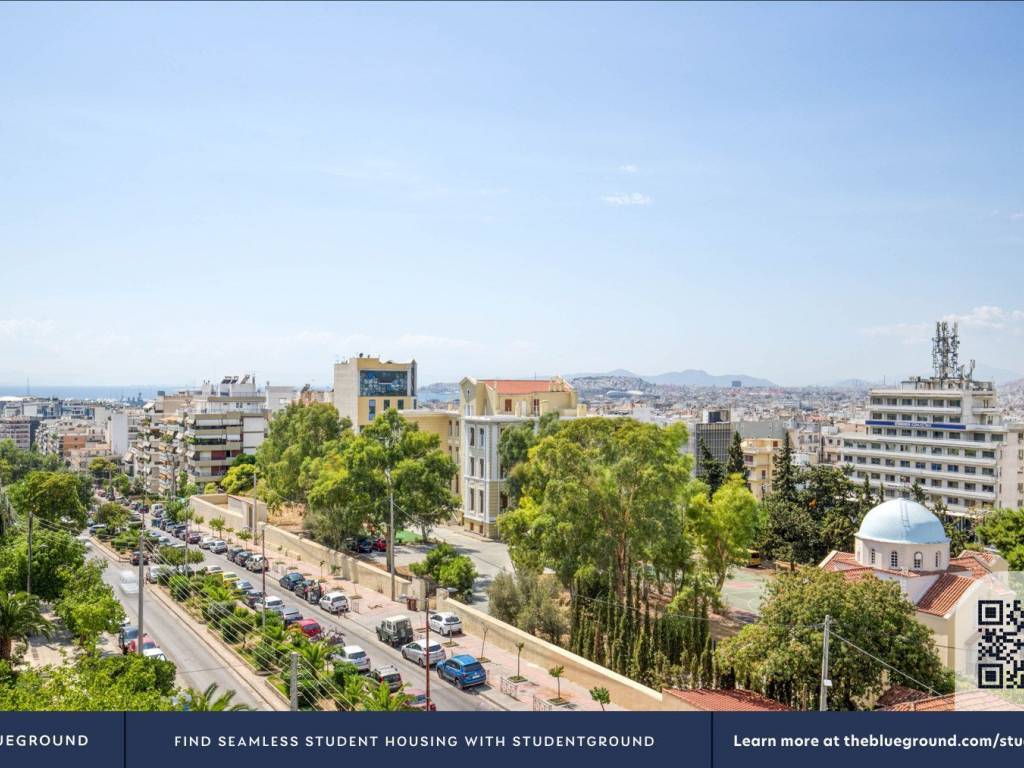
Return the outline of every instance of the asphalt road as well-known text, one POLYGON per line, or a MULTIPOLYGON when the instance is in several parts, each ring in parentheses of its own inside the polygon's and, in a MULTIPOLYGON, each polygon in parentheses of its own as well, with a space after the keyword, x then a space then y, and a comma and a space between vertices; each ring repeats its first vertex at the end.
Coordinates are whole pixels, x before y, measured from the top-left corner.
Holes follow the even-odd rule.
MULTIPOLYGON (((180 619, 156 599, 147 596, 144 607, 144 631, 154 639, 170 661, 174 662, 177 668, 179 684, 202 690, 212 683, 216 683, 221 693, 232 689, 236 692, 233 702, 247 705, 258 710, 270 709, 266 703, 254 694, 220 658, 212 653, 190 628, 183 626, 180 619)), ((98 547, 93 547, 92 554, 106 558, 110 564, 104 571, 103 580, 111 586, 115 595, 123 605, 128 618, 137 626, 138 594, 124 594, 120 586, 119 575, 121 570, 130 569, 137 573, 137 568, 115 562, 98 547)))
MULTIPOLYGON (((353 619, 333 616, 316 606, 311 605, 279 586, 278 577, 268 572, 266 580, 267 593, 283 598, 286 605, 297 607, 305 618, 315 618, 324 630, 333 629, 343 633, 347 644, 360 645, 371 658, 373 668, 390 663, 398 668, 408 688, 424 689, 424 670, 417 665, 403 658, 398 650, 384 644, 377 640, 374 630, 360 625, 353 619)), ((438 710, 483 711, 498 711, 505 709, 490 700, 489 687, 484 686, 462 691, 439 679, 435 673, 431 673, 431 698, 438 710)), ((261 574, 251 572, 228 561, 225 556, 212 554, 191 544, 190 549, 201 551, 207 564, 220 566, 226 571, 234 571, 242 579, 250 581, 257 589, 262 587, 261 574)), ((147 617, 149 604, 147 600, 147 617)))

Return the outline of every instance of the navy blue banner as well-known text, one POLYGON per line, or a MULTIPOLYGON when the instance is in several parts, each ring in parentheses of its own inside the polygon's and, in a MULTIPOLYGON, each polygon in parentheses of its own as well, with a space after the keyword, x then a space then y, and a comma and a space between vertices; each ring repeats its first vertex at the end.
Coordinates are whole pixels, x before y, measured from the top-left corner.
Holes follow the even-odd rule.
POLYGON ((413 760, 417 768, 469 766, 488 768, 559 768, 580 763, 590 768, 622 768, 636 761, 657 766, 682 766, 686 768, 819 767, 826 760, 830 768, 859 768, 913 761, 934 768, 962 768, 966 761, 985 760, 1019 762, 1024 752, 1024 713, 910 713, 491 713, 6 713, 0 712, 0 766, 30 766, 184 768, 279 768, 283 765, 333 765, 360 760, 365 765, 407 765, 413 760))

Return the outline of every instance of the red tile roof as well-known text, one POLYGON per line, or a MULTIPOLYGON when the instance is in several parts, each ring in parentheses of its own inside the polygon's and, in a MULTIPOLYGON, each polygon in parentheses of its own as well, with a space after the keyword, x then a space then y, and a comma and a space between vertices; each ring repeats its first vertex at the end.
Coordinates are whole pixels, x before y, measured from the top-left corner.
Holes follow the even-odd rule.
POLYGON ((911 712, 968 711, 1024 711, 1021 707, 995 695, 982 691, 975 690, 926 698, 914 701, 903 702, 887 707, 885 711, 911 712))
POLYGON ((954 607, 965 592, 975 583, 974 579, 956 575, 951 573, 947 573, 940 576, 925 593, 916 605, 917 610, 939 616, 944 616, 954 607))
POLYGON ((563 391, 554 388, 552 380, 485 380, 481 381, 488 387, 496 390, 499 395, 519 395, 557 391, 563 391))
POLYGON ((875 704, 875 709, 885 709, 894 707, 897 705, 929 698, 931 694, 918 690, 898 685, 894 685, 883 693, 878 699, 875 704))
POLYGON ((681 689, 665 689, 664 693, 677 697, 696 709, 703 711, 791 711, 791 708, 775 700, 763 696, 754 692, 736 689, 720 690, 702 688, 685 690, 681 689))

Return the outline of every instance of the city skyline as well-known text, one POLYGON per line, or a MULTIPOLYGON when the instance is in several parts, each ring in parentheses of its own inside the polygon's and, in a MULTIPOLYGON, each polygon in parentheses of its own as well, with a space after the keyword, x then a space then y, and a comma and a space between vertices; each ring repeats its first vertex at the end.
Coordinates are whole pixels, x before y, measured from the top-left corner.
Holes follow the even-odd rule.
POLYGON ((111 385, 134 381, 190 383, 255 368, 258 380, 329 386, 332 362, 361 352, 420 363, 423 384, 467 376, 529 376, 625 368, 645 375, 692 368, 766 378, 781 385, 821 384, 853 377, 876 381, 927 372, 934 321, 959 320, 965 356, 995 368, 1024 372, 1024 308, 1015 289, 1024 230, 1017 138, 1024 126, 1019 94, 1021 6, 765 6, 691 5, 527 6, 255 6, 57 6, 7 5, 0 34, 0 94, 9 108, 0 124, 0 243, 4 284, 32 290, 9 290, 0 313, 0 384, 111 385), (60 39, 61 56, 46 56, 50 39, 60 39))

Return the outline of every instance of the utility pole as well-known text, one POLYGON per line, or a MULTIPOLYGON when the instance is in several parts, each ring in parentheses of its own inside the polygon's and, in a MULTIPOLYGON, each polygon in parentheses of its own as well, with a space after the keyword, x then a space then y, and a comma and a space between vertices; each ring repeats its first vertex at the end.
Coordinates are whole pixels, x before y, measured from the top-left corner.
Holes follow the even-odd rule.
POLYGON ((298 710, 298 695, 297 680, 298 654, 292 651, 291 656, 290 685, 290 708, 293 712, 298 710))
POLYGON ((261 602, 262 608, 261 612, 262 616, 262 627, 265 628, 266 610, 266 605, 265 603, 267 595, 266 590, 266 575, 267 565, 265 553, 265 541, 266 523, 263 523, 261 530, 261 555, 262 559, 261 564, 262 592, 263 596, 261 602))
POLYGON ((394 517, 395 519, 394 492, 391 477, 390 469, 386 469, 385 474, 387 480, 389 492, 389 508, 388 545, 388 561, 390 576, 390 582, 391 600, 395 602, 396 596, 395 561, 394 560, 394 517))
POLYGON ((822 657, 821 678, 819 698, 819 711, 827 711, 827 702, 828 688, 832 687, 832 682, 829 676, 829 647, 831 616, 826 614, 823 627, 823 644, 822 657))
POLYGON ((426 624, 425 645, 425 688, 426 706, 424 711, 430 712, 430 676, 431 666, 430 643, 430 617, 429 594, 427 593, 426 582, 422 580, 424 585, 424 603, 426 624))
POLYGON ((137 650, 139 655, 143 656, 144 636, 144 618, 143 614, 144 602, 144 588, 145 580, 144 575, 145 551, 144 547, 145 533, 144 525, 139 535, 139 566, 138 581, 139 585, 138 594, 138 637, 137 650))
POLYGON ((32 591, 31 586, 33 551, 33 514, 31 510, 28 513, 28 537, 27 541, 28 545, 27 572, 26 592, 30 595, 32 591))

